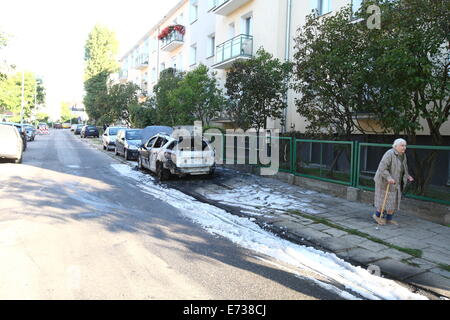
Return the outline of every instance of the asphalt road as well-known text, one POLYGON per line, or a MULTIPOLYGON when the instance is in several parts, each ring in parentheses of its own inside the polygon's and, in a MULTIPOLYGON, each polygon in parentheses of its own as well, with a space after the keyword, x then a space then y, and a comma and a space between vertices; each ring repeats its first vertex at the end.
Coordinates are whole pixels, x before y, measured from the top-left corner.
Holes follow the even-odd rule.
POLYGON ((341 299, 337 295, 268 262, 260 259, 256 253, 240 248, 226 239, 211 235, 178 213, 178 209, 139 190, 133 181, 118 174, 111 166, 116 160, 82 142, 68 130, 52 130, 48 136, 37 136, 35 141, 29 143, 21 164, 0 163, 0 299, 252 299, 341 299))

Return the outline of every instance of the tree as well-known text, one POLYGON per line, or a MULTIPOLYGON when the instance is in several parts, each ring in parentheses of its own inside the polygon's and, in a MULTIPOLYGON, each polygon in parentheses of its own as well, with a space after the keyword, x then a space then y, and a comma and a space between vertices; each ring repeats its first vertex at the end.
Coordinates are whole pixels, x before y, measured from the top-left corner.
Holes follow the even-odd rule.
POLYGON ((130 121, 133 127, 140 128, 145 128, 146 126, 153 125, 157 124, 156 119, 156 111, 154 101, 154 97, 149 97, 144 103, 137 105, 136 104, 130 105, 129 109, 130 117, 130 121))
POLYGON ((305 25, 298 30, 298 34, 295 39, 294 70, 294 81, 291 87, 300 95, 295 100, 298 113, 308 121, 307 134, 325 134, 331 136, 337 134, 341 137, 348 139, 358 130, 364 134, 364 130, 355 119, 359 112, 367 111, 367 104, 376 103, 376 95, 369 93, 370 88, 362 80, 366 70, 371 70, 370 61, 365 58, 364 51, 366 47, 366 40, 363 33, 359 31, 361 24, 349 22, 353 19, 352 7, 348 6, 331 15, 319 18, 314 14, 307 16, 305 25))
POLYGON ((159 124, 164 125, 172 126, 185 124, 187 121, 191 121, 193 119, 186 119, 186 114, 182 112, 180 113, 171 102, 170 97, 171 92, 178 88, 183 78, 183 73, 171 68, 161 71, 159 80, 153 89, 155 96, 156 117, 159 124))
POLYGON ((217 85, 217 81, 214 74, 209 74, 206 65, 200 64, 197 68, 187 73, 179 83, 179 86, 169 93, 169 99, 170 103, 177 112, 184 114, 183 118, 187 121, 192 120, 200 120, 207 125, 209 125, 211 120, 220 113, 225 103, 225 99, 217 85))
MULTIPOLYGON (((293 88, 301 95, 296 101, 298 112, 310 122, 309 129, 313 131, 325 131, 349 138, 358 128, 364 134, 364 128, 359 127, 355 117, 359 112, 371 112, 384 129, 384 133, 406 134, 410 143, 416 143, 417 133, 423 128, 419 119, 425 119, 430 133, 432 144, 439 145, 443 143, 440 127, 448 120, 450 109, 450 83, 449 78, 450 50, 450 5, 448 1, 434 0, 378 0, 364 2, 362 8, 354 15, 361 20, 355 20, 349 6, 332 15, 317 19, 310 15, 296 39, 295 68, 295 82, 293 88), (381 29, 368 28, 366 22, 372 14, 366 10, 373 3, 381 8, 381 29)), ((432 151, 423 159, 419 160, 418 155, 414 153, 418 192, 422 195, 430 179, 437 153, 432 151)))
MULTIPOLYGON (((14 121, 20 121, 22 108, 22 72, 18 72, 10 76, 6 79, 0 82, 1 87, 0 94, 0 108, 3 111, 10 111, 15 114, 14 121)), ((27 118, 31 116, 31 112, 35 105, 35 95, 38 84, 34 74, 30 72, 24 72, 24 102, 23 117, 27 118)))
POLYGON ((84 104, 89 117, 97 122, 105 113, 108 113, 107 105, 105 103, 105 95, 107 95, 107 83, 109 75, 118 69, 118 64, 115 58, 118 50, 118 43, 113 32, 102 26, 96 25, 90 33, 85 45, 85 58, 86 63, 84 76, 85 78, 84 86, 85 90, 84 104))
MULTIPOLYGON (((384 3, 383 20, 386 20, 382 32, 370 34, 365 32, 372 45, 381 48, 373 59, 376 63, 374 69, 376 76, 368 80, 374 81, 386 94, 382 96, 382 103, 374 110, 383 126, 391 128, 396 132, 403 132, 407 135, 409 143, 416 144, 418 131, 423 129, 419 119, 424 119, 429 130, 432 144, 437 145, 445 144, 440 130, 444 123, 449 120, 450 110, 450 2, 439 0, 397 0, 384 3), (399 102, 393 106, 391 101, 399 102)), ((431 179, 438 153, 434 150, 422 157, 416 150, 412 150, 415 165, 416 193, 423 195, 431 179)))
POLYGON ((228 112, 236 124, 242 129, 255 128, 258 133, 261 128, 266 128, 267 118, 277 118, 281 119, 283 116, 283 110, 287 107, 287 103, 284 97, 288 88, 287 79, 290 73, 291 68, 291 64, 287 62, 281 62, 263 49, 261 47, 254 57, 248 60, 241 61, 234 63, 230 71, 228 72, 225 86, 227 95, 231 103, 227 107, 228 112))
POLYGON ((138 91, 140 90, 139 86, 138 86, 133 83, 126 83, 124 84, 116 84, 111 87, 108 92, 107 98, 107 102, 109 109, 109 114, 106 115, 110 117, 111 122, 122 121, 126 123, 127 125, 131 125, 131 119, 130 108, 132 108, 139 105, 138 98, 138 91))

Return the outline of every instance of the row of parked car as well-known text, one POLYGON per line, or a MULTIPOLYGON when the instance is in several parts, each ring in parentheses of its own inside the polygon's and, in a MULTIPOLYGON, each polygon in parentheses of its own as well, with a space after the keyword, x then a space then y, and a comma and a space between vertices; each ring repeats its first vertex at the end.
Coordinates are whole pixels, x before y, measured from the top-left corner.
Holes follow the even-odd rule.
MULTIPOLYGON (((16 163, 22 163, 23 152, 27 149, 27 142, 34 141, 38 131, 33 125, 29 124, 25 124, 10 122, 0 122, 0 158, 5 159, 12 160, 16 163)), ((39 127, 48 126, 42 123, 37 126, 39 127)))
POLYGON ((187 134, 181 135, 180 132, 171 127, 163 126, 149 126, 143 129, 129 128, 115 126, 107 127, 101 138, 104 150, 110 150, 114 151, 116 155, 124 156, 125 160, 137 160, 139 169, 144 170, 148 170, 156 174, 160 180, 167 180, 173 175, 182 177, 188 175, 206 175, 213 176, 215 169, 215 151, 210 142, 203 138, 195 139, 193 135, 187 134))
POLYGON ((86 138, 90 136, 93 137, 99 138, 99 131, 97 127, 93 125, 77 124, 73 124, 70 129, 75 132, 73 133, 76 135, 80 135, 81 138, 86 138))

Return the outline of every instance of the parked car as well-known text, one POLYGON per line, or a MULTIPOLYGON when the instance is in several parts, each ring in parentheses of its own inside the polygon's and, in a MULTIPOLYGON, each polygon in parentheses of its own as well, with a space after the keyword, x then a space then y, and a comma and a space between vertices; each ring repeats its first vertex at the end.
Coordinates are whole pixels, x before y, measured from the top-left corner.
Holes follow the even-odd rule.
POLYGON ((53 126, 54 129, 62 129, 63 128, 61 123, 54 123, 53 126))
POLYGON ((97 127, 93 125, 87 125, 83 127, 80 132, 80 137, 82 138, 86 138, 90 136, 99 138, 99 131, 97 127))
POLYGON ((11 125, 0 124, 0 158, 9 159, 14 160, 15 163, 22 163, 23 147, 23 142, 22 137, 16 127, 11 125))
POLYGON ((78 124, 74 131, 75 136, 76 135, 80 134, 81 130, 84 126, 84 124, 78 124))
POLYGON ((115 143, 115 154, 124 156, 126 160, 137 160, 138 156, 138 149, 141 144, 141 139, 142 129, 120 129, 118 132, 115 143))
POLYGON ((70 130, 73 131, 76 129, 77 125, 78 124, 72 124, 70 130))
POLYGON ((116 138, 117 134, 120 129, 127 129, 124 127, 120 127, 114 126, 116 127, 107 127, 102 136, 102 142, 104 151, 105 150, 114 149, 115 147, 116 138))
POLYGON ((11 126, 15 126, 17 129, 22 139, 22 143, 23 151, 25 151, 27 146, 27 137, 26 130, 22 124, 11 122, 0 122, 0 124, 10 125, 11 126))
POLYGON ((66 129, 71 128, 71 124, 69 123, 63 123, 62 126, 63 129, 66 129))
POLYGON ((139 148, 138 161, 138 167, 141 169, 148 169, 156 174, 160 180, 165 180, 169 179, 171 174, 179 176, 194 175, 213 175, 215 170, 215 152, 212 146, 204 139, 200 139, 201 145, 195 147, 195 139, 192 137, 174 137, 170 135, 159 133, 150 139, 139 148))
POLYGON ((36 129, 33 125, 29 124, 25 124, 24 126, 26 130, 27 138, 28 141, 34 141, 37 131, 36 129))

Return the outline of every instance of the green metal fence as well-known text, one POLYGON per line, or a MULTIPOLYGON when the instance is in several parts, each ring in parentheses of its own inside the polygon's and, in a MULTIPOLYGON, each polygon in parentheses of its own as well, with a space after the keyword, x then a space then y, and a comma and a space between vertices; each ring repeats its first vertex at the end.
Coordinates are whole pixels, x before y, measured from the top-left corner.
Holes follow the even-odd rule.
MULTIPOLYGON (((439 146, 407 145, 407 152, 408 168, 410 175, 414 178, 414 182, 407 184, 404 188, 404 193, 405 197, 435 202, 443 204, 450 205, 450 146, 439 146)), ((355 187, 366 190, 373 191, 374 187, 373 177, 383 154, 393 146, 387 144, 357 143, 356 158, 355 187)))
MULTIPOLYGON (((373 178, 379 163, 384 153, 393 146, 386 144, 362 143, 355 141, 341 141, 298 139, 291 137, 267 137, 257 145, 249 139, 247 135, 241 134, 224 134, 222 138, 222 147, 223 163, 228 164, 242 164, 262 166, 258 157, 262 142, 269 145, 278 140, 279 160, 279 171, 290 173, 295 175, 354 187, 365 190, 374 191, 374 185, 373 178)), ((429 201, 450 205, 450 146, 437 146, 407 145, 408 166, 411 175, 415 178, 415 182, 407 185, 404 193, 406 197, 429 201), (429 170, 434 167, 434 171, 429 170)))

